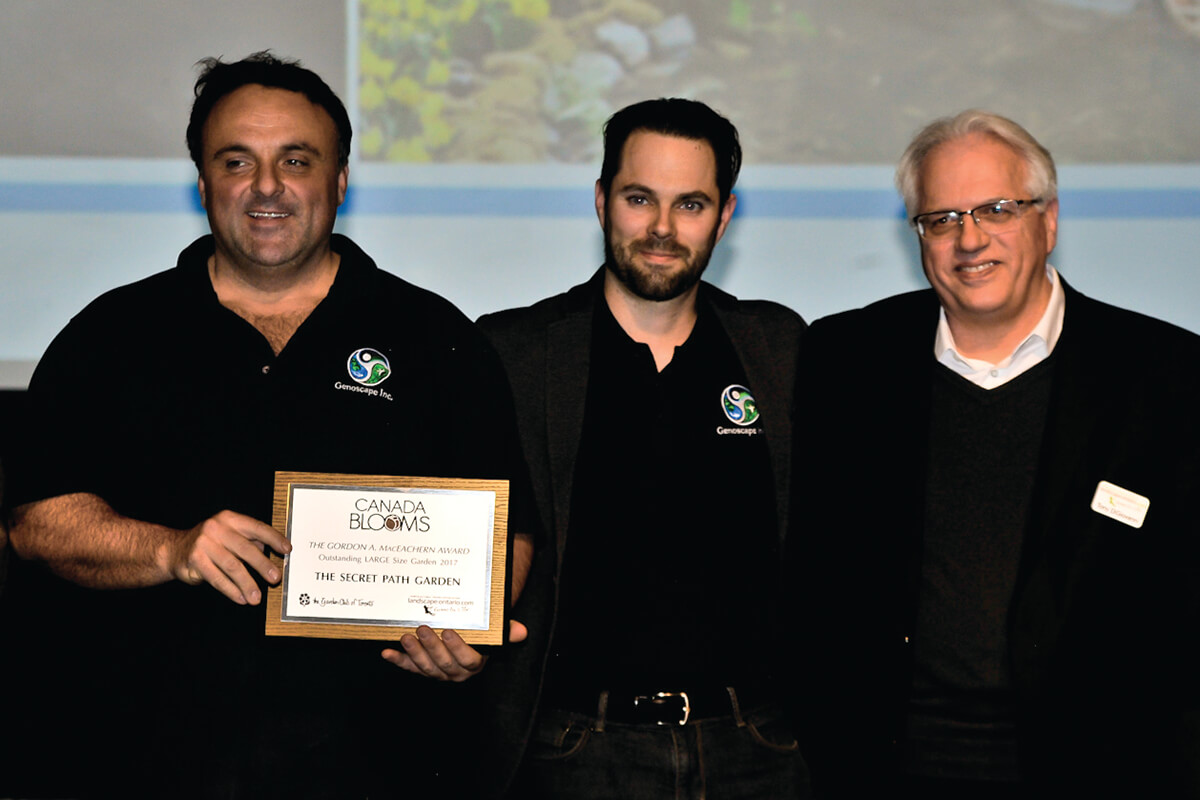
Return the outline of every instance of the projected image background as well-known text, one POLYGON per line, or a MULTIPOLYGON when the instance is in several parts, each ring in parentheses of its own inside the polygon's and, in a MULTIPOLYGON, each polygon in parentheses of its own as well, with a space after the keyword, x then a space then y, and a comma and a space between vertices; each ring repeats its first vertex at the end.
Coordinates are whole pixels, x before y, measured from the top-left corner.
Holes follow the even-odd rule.
POLYGON ((1196 80, 1200 57, 1200 3, 1172 0, 1048 0, 981 4, 947 0, 800 2, 774 0, 586 2, 582 0, 461 0, 445 3, 362 0, 359 4, 359 101, 363 159, 388 161, 589 163, 599 158, 597 130, 614 110, 648 96, 682 95, 703 99, 735 120, 756 163, 891 163, 904 136, 948 108, 1001 107, 1049 141, 1061 162, 1197 161, 1200 145, 1196 80))

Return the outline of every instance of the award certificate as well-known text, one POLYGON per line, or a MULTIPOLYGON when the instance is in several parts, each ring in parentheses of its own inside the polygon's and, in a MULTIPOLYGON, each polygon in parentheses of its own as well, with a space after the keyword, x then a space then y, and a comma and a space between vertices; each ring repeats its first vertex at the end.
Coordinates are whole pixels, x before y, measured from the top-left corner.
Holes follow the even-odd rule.
POLYGON ((472 644, 499 644, 503 641, 508 495, 508 481, 277 472, 273 524, 293 545, 287 558, 274 557, 283 575, 281 585, 268 589, 267 635, 393 640, 423 624, 440 631, 451 627, 472 644))

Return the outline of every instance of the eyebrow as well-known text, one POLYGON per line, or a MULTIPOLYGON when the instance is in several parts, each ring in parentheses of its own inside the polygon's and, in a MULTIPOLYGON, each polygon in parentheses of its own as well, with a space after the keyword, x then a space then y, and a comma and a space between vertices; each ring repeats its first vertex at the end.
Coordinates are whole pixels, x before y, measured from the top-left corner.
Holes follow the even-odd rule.
MULTIPOLYGON (((320 158, 323 154, 320 149, 306 142, 301 141, 286 144, 278 148, 278 152, 282 153, 299 152, 308 153, 320 158)), ((253 148, 236 142, 216 150, 212 157, 214 161, 225 155, 233 153, 251 153, 253 148)))
POLYGON ((1005 196, 999 196, 982 202, 972 206, 968 209, 957 209, 946 207, 934 209, 930 211, 918 214, 917 216, 923 216, 927 214, 936 213, 953 212, 958 213, 961 211, 971 211, 1006 200, 1015 199, 1005 196))
MULTIPOLYGON (((710 203, 714 202, 710 195, 705 191, 697 189, 680 194, 674 197, 673 203, 700 200, 705 201, 710 203)), ((659 194, 643 184, 637 183, 629 183, 619 188, 616 192, 623 194, 632 192, 650 195, 657 198, 659 194)))

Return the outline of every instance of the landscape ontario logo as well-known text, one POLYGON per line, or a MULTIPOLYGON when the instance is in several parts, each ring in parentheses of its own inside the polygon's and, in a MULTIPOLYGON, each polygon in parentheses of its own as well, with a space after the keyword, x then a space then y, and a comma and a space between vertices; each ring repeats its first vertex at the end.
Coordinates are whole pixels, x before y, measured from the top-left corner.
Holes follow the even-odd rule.
POLYGON ((363 348, 353 352, 350 356, 347 363, 348 374, 357 383, 364 386, 376 386, 388 378, 391 373, 389 361, 381 352, 371 348, 363 348))
POLYGON ((746 387, 737 384, 728 386, 724 389, 721 396, 722 408, 727 418, 737 426, 748 426, 759 420, 759 414, 754 397, 746 387))

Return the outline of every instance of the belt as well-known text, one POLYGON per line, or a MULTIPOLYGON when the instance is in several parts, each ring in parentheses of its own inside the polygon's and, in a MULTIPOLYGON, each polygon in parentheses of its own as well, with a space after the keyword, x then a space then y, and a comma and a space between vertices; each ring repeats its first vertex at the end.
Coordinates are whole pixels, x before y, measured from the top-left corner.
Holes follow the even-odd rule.
POLYGON ((742 707, 746 705, 744 690, 736 690, 732 687, 710 687, 638 691, 618 690, 605 690, 591 696, 590 708, 584 707, 585 703, 572 703, 575 711, 597 716, 600 720, 627 724, 684 725, 693 720, 720 717, 733 717, 740 720, 742 707))

